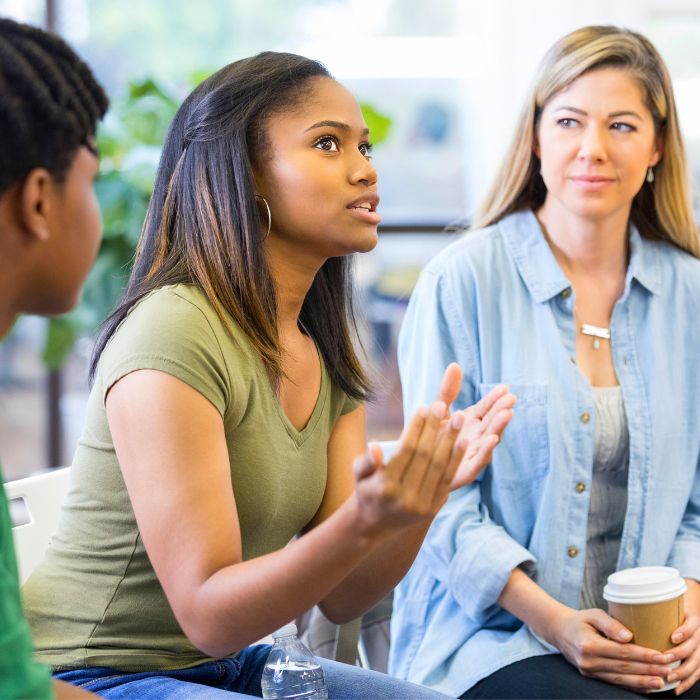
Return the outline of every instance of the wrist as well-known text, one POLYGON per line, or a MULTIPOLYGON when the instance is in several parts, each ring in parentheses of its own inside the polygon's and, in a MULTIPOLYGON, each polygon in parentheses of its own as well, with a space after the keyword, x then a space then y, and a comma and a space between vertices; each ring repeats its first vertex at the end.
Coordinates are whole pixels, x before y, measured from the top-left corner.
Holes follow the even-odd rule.
POLYGON ((571 617, 576 611, 564 605, 558 601, 554 601, 551 609, 546 611, 537 622, 537 626, 533 626, 533 631, 540 637, 549 644, 561 650, 561 643, 562 631, 571 617))
POLYGON ((387 528, 367 517, 366 509, 363 508, 358 498, 356 492, 352 494, 335 513, 345 522, 351 537, 355 539, 357 546, 364 549, 371 549, 388 537, 390 533, 387 528))

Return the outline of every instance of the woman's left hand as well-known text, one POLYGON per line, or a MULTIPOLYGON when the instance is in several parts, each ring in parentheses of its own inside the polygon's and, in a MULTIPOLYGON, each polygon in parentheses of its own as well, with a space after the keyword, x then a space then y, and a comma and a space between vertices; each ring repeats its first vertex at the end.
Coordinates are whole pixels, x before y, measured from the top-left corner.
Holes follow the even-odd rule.
POLYGON ((674 691, 676 695, 680 695, 693 686, 700 678, 700 584, 693 580, 685 579, 688 586, 686 594, 686 616, 682 625, 671 635, 671 640, 677 645, 665 653, 673 655, 673 660, 681 660, 680 666, 672 671, 666 681, 671 682, 681 680, 680 684, 674 691))
MULTIPOLYGON (((465 438, 469 441, 465 454, 456 471, 450 486, 450 491, 455 490, 474 481, 482 470, 490 463, 493 450, 499 442, 503 431, 513 416, 513 407, 518 399, 509 392, 506 385, 500 384, 495 387, 475 404, 462 410, 465 418, 458 440, 465 438)), ((462 373, 458 366, 454 364, 448 367, 438 393, 438 398, 449 406, 458 396, 462 381, 462 373)))

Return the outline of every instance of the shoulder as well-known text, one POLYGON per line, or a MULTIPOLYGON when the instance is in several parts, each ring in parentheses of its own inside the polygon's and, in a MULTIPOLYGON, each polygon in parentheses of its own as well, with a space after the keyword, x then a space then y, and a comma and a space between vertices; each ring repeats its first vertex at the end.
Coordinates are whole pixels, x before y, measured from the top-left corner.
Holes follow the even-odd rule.
POLYGON ((210 326, 217 317, 215 310, 202 291, 192 285, 182 284, 176 284, 163 287, 150 293, 143 298, 131 309, 122 325, 132 327, 139 323, 153 323, 156 327, 167 324, 171 328, 173 323, 178 321, 208 323, 210 326))
POLYGON ((689 253, 668 242, 644 239, 645 259, 655 260, 658 271, 661 291, 671 291, 689 294, 700 301, 700 260, 689 253))
POLYGON ((485 258, 501 255, 507 252, 504 248, 504 242, 500 224, 496 224, 485 228, 467 231, 456 235, 455 239, 442 250, 425 266, 424 271, 426 275, 447 275, 452 274, 456 271, 464 271, 465 266, 469 269, 477 269, 483 265, 485 258))
POLYGON ((222 411, 229 405, 232 396, 242 394, 240 383, 256 369, 247 343, 239 342, 243 332, 226 317, 226 326, 203 293, 192 285, 178 284, 155 290, 138 302, 129 312, 108 343, 99 361, 98 378, 104 394, 119 378, 130 372, 141 369, 155 369, 169 373, 195 387, 222 411))
POLYGON ((521 224, 516 213, 489 227, 467 231, 461 234, 434 257, 422 270, 417 288, 417 294, 430 290, 434 294, 460 297, 473 297, 479 293, 486 293, 498 280, 518 275, 516 260, 514 256, 513 243, 518 240, 518 234, 510 230, 521 224))
POLYGON ((200 288, 187 284, 177 284, 160 288, 148 294, 133 306, 114 334, 110 344, 151 343, 157 345, 172 343, 196 344, 203 342, 225 345, 232 343, 247 346, 244 333, 235 321, 223 310, 220 315, 200 288))

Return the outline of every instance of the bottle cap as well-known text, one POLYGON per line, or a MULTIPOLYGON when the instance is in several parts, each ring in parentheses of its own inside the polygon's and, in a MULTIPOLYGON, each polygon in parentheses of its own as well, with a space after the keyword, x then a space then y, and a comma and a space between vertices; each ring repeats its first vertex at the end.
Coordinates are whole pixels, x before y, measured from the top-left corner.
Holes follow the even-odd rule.
POLYGON ((277 639, 290 636, 297 636, 297 628, 295 623, 288 623, 282 627, 272 633, 273 639, 277 639))

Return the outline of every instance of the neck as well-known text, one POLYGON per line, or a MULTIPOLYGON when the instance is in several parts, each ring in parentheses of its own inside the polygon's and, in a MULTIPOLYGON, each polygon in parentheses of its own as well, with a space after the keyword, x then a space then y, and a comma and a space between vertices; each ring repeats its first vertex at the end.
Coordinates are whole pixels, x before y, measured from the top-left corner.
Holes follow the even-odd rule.
POLYGON ((284 242, 277 239, 273 239, 266 243, 266 250, 272 276, 274 281, 277 297, 278 328, 281 336, 298 332, 298 321, 305 298, 322 263, 315 259, 301 257, 298 252, 293 252, 284 242))
POLYGON ((6 198, 0 200, 0 340, 9 332, 21 310, 19 301, 22 297, 21 284, 24 277, 19 261, 21 257, 18 249, 11 244, 12 237, 9 233, 9 226, 3 225, 4 214, 3 210, 6 204, 6 198))
POLYGON ((625 276, 628 259, 628 238, 629 210, 617 212, 604 219, 588 219, 572 214, 549 196, 544 205, 535 213, 557 261, 569 278, 581 275, 596 277, 625 276))

